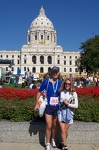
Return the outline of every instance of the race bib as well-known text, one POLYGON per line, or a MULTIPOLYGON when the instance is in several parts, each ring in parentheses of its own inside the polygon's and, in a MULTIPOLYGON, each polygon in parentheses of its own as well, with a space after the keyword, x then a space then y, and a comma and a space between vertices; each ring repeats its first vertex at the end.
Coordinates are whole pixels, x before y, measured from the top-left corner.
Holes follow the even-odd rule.
POLYGON ((59 102, 58 97, 51 97, 50 100, 50 105, 57 105, 59 102))

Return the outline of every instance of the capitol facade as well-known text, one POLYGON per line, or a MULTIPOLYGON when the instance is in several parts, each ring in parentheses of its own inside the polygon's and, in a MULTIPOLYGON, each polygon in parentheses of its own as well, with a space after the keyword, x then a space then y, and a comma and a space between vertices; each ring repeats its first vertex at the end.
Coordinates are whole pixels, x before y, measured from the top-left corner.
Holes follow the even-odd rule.
POLYGON ((14 64, 9 68, 9 65, 7 64, 2 64, 2 67, 5 68, 6 72, 10 70, 12 72, 18 69, 20 69, 25 72, 27 71, 33 73, 31 74, 38 73, 48 73, 53 66, 58 66, 60 70, 60 73, 68 75, 74 75, 72 76, 79 75, 77 66, 76 65, 76 61, 80 56, 80 52, 68 51, 64 51, 62 47, 59 45, 57 45, 57 34, 56 30, 55 30, 52 22, 46 17, 44 8, 42 7, 41 6, 38 17, 33 20, 27 32, 27 44, 22 46, 21 50, 20 51, 18 50, 4 50, 0 51, 0 59, 13 60, 14 64))

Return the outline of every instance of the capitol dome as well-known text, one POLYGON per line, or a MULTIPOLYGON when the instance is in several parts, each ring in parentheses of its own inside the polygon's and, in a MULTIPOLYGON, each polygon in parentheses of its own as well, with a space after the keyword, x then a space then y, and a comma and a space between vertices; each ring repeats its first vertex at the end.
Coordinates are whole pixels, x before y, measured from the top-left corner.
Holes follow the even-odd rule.
POLYGON ((46 17, 44 8, 42 6, 39 12, 39 14, 37 18, 33 20, 30 26, 30 29, 35 28, 40 28, 38 27, 42 28, 40 27, 45 28, 49 28, 54 30, 54 27, 51 21, 46 17))

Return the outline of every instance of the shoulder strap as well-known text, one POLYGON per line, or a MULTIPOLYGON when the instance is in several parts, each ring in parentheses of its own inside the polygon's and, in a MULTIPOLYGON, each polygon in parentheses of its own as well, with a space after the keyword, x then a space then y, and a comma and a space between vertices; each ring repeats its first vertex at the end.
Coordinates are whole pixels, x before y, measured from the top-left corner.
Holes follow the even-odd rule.
POLYGON ((47 94, 49 83, 49 79, 48 77, 45 83, 45 90, 46 96, 47 98, 47 94))

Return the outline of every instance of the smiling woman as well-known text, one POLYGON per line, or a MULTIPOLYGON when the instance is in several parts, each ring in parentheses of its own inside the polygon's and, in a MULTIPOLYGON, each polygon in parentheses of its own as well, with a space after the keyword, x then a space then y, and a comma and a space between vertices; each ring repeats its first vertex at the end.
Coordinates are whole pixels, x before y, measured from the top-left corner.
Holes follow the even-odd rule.
POLYGON ((59 123, 61 130, 62 146, 62 150, 68 150, 67 145, 68 129, 69 131, 70 124, 73 124, 74 109, 77 108, 78 108, 78 97, 76 91, 75 93, 74 85, 73 81, 68 78, 66 78, 63 83, 60 89, 60 108, 58 112, 58 117, 59 123), (72 99, 72 103, 71 101, 72 99))

